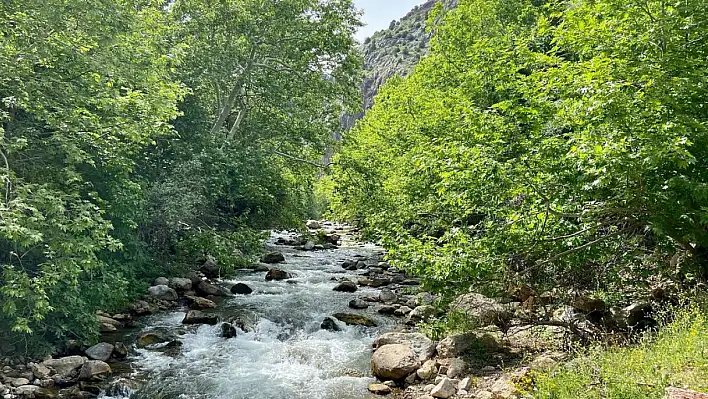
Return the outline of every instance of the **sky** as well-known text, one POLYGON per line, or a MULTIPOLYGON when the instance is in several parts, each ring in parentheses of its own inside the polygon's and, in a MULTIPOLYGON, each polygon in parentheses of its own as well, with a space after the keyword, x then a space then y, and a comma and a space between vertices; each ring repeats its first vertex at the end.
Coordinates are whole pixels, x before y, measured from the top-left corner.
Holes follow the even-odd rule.
POLYGON ((357 39, 362 42, 367 37, 371 36, 374 32, 387 28, 392 20, 398 20, 406 14, 416 5, 425 3, 427 0, 355 0, 355 3, 358 8, 364 10, 363 20, 366 26, 362 27, 357 34, 357 39))

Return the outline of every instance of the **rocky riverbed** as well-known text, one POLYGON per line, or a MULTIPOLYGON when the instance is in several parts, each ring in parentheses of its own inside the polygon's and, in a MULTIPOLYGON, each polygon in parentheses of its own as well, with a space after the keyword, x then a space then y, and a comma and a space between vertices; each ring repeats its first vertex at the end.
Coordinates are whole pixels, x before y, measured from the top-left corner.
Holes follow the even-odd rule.
POLYGON ((385 262, 381 248, 356 242, 347 226, 312 221, 307 224, 320 243, 302 239, 292 232, 273 232, 267 243, 267 251, 258 264, 222 279, 220 266, 209 257, 197 269, 182 276, 160 277, 130 309, 116 314, 98 313, 97 320, 103 333, 102 342, 88 348, 70 344, 61 356, 29 363, 23 358, 2 359, 0 378, 0 398, 72 398, 137 399, 286 398, 359 399, 387 395, 402 399, 459 398, 522 398, 524 387, 530 387, 536 372, 546 370, 567 357, 563 351, 578 334, 569 334, 569 325, 590 333, 600 325, 642 325, 648 323, 646 304, 636 304, 612 312, 601 301, 580 297, 570 306, 560 306, 548 324, 528 323, 535 306, 546 306, 550 294, 537 294, 523 286, 505 298, 491 299, 476 293, 460 295, 447 311, 459 313, 478 327, 468 331, 449 335, 435 342, 416 330, 416 324, 436 315, 435 296, 420 290, 418 283, 385 262))

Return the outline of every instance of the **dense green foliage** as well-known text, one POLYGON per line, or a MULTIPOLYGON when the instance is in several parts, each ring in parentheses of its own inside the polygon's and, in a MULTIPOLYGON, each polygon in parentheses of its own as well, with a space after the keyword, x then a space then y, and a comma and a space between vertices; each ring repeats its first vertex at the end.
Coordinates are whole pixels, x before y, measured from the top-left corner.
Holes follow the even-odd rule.
POLYGON ((440 5, 428 20, 433 34, 430 53, 409 77, 390 80, 376 99, 374 107, 346 138, 340 156, 335 160, 333 206, 339 216, 360 222, 371 236, 382 239, 399 266, 427 278, 429 285, 464 290, 471 286, 494 291, 513 279, 620 292, 627 283, 648 282, 665 272, 683 281, 707 275, 708 259, 708 68, 708 3, 702 0, 687 0, 671 3, 655 0, 536 1, 462 0, 457 8, 446 13, 440 5))
POLYGON ((683 387, 708 393, 708 321, 706 317, 705 309, 695 308, 681 313, 677 320, 662 329, 658 336, 648 337, 638 346, 625 348, 593 349, 589 353, 551 372, 536 378, 536 385, 531 393, 534 398, 563 399, 588 399, 605 398, 630 399, 663 398, 665 387, 683 387))
POLYGON ((6 0, 0 6, 0 248, 2 273, 0 277, 0 349, 39 349, 35 344, 58 343, 70 338, 88 340, 96 333, 95 309, 113 309, 144 289, 144 278, 177 272, 210 252, 228 267, 243 263, 258 249, 260 236, 254 228, 294 224, 311 211, 311 183, 318 170, 301 159, 316 160, 338 125, 338 116, 354 102, 360 61, 354 50, 353 32, 360 23, 350 0, 290 0, 268 2, 254 0, 149 2, 138 0, 6 0))

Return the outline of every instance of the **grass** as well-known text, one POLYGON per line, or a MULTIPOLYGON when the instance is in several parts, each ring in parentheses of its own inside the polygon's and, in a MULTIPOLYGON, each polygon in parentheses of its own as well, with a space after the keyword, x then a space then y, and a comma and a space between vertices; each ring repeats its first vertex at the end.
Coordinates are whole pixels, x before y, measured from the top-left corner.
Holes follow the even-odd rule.
POLYGON ((680 312, 675 321, 662 328, 658 334, 645 337, 639 345, 632 347, 598 348, 592 349, 585 355, 547 374, 536 377, 536 385, 531 393, 532 398, 555 399, 632 399, 663 398, 666 386, 692 389, 701 392, 708 392, 708 307, 696 307, 680 312))

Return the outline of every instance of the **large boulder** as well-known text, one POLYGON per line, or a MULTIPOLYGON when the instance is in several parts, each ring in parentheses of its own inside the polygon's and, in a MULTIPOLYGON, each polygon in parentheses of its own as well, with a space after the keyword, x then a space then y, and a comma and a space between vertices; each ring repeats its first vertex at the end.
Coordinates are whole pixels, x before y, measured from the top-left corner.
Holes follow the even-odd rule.
POLYGON ((110 374, 112 370, 108 364, 102 361, 98 360, 88 360, 82 367, 79 375, 79 379, 86 381, 90 380, 103 379, 106 375, 110 374))
POLYGON ((205 324, 214 325, 218 323, 218 315, 205 313, 199 310, 189 310, 186 314, 182 322, 184 324, 205 324))
POLYGON ((374 327, 378 324, 373 320, 365 316, 361 315, 352 314, 346 313, 337 313, 332 316, 348 325, 358 325, 370 327, 374 327))
POLYGON ((88 357, 93 360, 97 360, 106 361, 110 358, 113 353, 114 349, 114 345, 106 342, 102 342, 88 348, 85 352, 88 357))
POLYGON ((503 325, 507 324, 513 315, 507 308, 492 299, 477 293, 471 293, 458 296, 451 305, 451 310, 460 312, 465 314, 474 320, 482 326, 493 325, 503 325))
POLYGON ((423 362, 428 359, 432 358, 435 353, 435 342, 420 333, 389 332, 378 336, 374 341, 372 345, 374 349, 376 349, 386 345, 390 345, 394 344, 405 345, 411 348, 421 362, 423 362))
POLYGON ((208 278, 218 278, 220 275, 220 268, 216 259, 212 255, 208 255, 199 270, 208 278))
POLYGON ((169 281, 168 286, 176 290, 177 291, 184 292, 188 291, 192 289, 192 280, 188 278, 173 277, 169 281))
POLYGON ((264 254, 261 258, 261 262, 268 264, 280 263, 285 261, 285 258, 283 254, 279 252, 271 252, 264 254))
POLYGON ((247 285, 243 283, 238 283, 233 286, 232 286, 230 290, 232 294, 236 294, 247 295, 252 293, 253 291, 254 290, 247 285))
POLYGON ((338 324, 337 319, 331 316, 327 316, 323 321, 320 326, 321 329, 332 331, 341 331, 341 329, 339 325, 338 324))
POLYGON ((150 331, 141 334, 137 337, 136 342, 136 346, 139 348, 144 348, 151 345, 162 343, 170 341, 170 338, 165 334, 161 332, 157 331, 150 331))
POLYGON ((178 295, 175 290, 166 285, 156 285, 148 288, 148 294, 152 297, 159 299, 170 301, 174 301, 178 299, 178 295))
POLYGON ((266 281, 278 280, 282 280, 289 279, 293 277, 292 274, 280 269, 272 268, 267 273, 265 277, 266 281))
POLYGON ((354 282, 350 281, 346 280, 348 281, 342 281, 341 283, 334 287, 333 291, 344 292, 353 292, 357 291, 358 287, 357 286, 354 282))
POLYGON ((188 294, 185 298, 189 304, 190 308, 196 310, 201 310, 205 309, 216 308, 216 303, 208 299, 196 296, 189 296, 188 294))
POLYGON ((200 281, 196 288, 196 292, 202 295, 209 296, 227 296, 227 293, 225 292, 217 286, 209 283, 205 281, 200 281))
POLYGON ((382 380, 402 380, 412 373, 414 373, 420 367, 421 363, 416 353, 412 350, 410 346, 401 344, 391 344, 379 347, 374 353, 371 361, 372 371, 375 376, 382 380))
POLYGON ((67 378, 71 376, 73 372, 82 366, 88 359, 82 356, 69 356, 65 357, 56 359, 49 359, 42 362, 41 364, 49 369, 54 370, 55 374, 62 378, 67 378))
POLYGON ((437 348, 437 353, 440 358, 455 358, 467 353, 475 347, 479 345, 475 334, 471 332, 466 332, 464 333, 460 333, 449 335, 438 343, 437 348))

